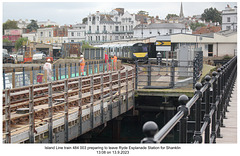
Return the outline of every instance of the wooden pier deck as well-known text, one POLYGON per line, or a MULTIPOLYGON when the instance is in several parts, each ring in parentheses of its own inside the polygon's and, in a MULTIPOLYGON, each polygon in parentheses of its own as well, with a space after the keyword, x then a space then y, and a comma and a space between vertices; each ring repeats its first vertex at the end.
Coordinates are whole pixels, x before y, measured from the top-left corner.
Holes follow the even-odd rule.
POLYGON ((235 82, 235 85, 233 91, 231 100, 230 105, 228 108, 228 111, 230 112, 226 112, 226 119, 223 120, 223 123, 225 127, 221 127, 221 135, 224 137, 220 138, 217 138, 216 141, 217 144, 233 144, 237 143, 237 82, 235 82))

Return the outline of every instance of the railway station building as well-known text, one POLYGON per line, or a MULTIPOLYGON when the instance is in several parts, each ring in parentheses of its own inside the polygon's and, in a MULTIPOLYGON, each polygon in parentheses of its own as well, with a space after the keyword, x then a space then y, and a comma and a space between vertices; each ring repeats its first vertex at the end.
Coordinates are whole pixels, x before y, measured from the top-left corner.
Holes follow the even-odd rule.
MULTIPOLYGON (((180 33, 172 34, 171 37, 172 50, 176 50, 177 49, 183 45, 187 45, 190 49, 201 48, 202 48, 204 58, 205 57, 209 57, 207 58, 216 57, 223 57, 227 55, 229 56, 233 56, 237 55, 237 32, 232 30, 223 30, 216 33, 202 34, 190 34, 180 33)), ((148 38, 149 42, 156 42, 156 37, 150 37, 152 38, 148 38)))

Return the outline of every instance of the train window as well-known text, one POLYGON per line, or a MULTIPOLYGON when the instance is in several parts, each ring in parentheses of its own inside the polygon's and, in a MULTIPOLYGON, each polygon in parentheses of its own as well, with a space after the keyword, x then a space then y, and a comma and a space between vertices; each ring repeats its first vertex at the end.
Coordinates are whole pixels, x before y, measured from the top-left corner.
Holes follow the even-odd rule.
POLYGON ((148 50, 147 46, 142 46, 142 50, 143 52, 147 52, 148 50))
POLYGON ((148 51, 147 46, 137 46, 133 48, 133 52, 147 52, 148 51))

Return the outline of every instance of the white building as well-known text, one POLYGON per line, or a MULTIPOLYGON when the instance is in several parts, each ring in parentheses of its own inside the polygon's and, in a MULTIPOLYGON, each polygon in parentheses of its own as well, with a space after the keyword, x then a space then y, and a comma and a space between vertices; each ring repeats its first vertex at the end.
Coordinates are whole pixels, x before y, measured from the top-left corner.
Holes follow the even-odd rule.
POLYGON ((27 39, 31 42, 37 42, 37 32, 32 32, 28 33, 24 33, 23 32, 22 37, 27 38, 29 38, 27 39))
POLYGON ((87 41, 94 44, 101 43, 109 41, 115 41, 124 39, 128 39, 133 37, 133 28, 137 25, 137 21, 135 19, 135 14, 130 14, 128 11, 124 12, 124 8, 117 8, 108 13, 108 14, 97 11, 96 14, 91 14, 87 17, 88 19, 86 27, 86 41, 87 41))
POLYGON ((51 21, 49 19, 46 21, 38 21, 40 22, 37 21, 38 26, 40 27, 53 26, 51 25, 56 26, 59 24, 55 23, 57 22, 51 21))
POLYGON ((52 43, 53 33, 53 28, 40 28, 38 29, 37 30, 37 42, 42 43, 52 43))
POLYGON ((18 22, 17 20, 17 24, 18 28, 22 29, 23 28, 27 28, 27 24, 28 26, 31 22, 26 19, 24 22, 21 18, 18 22))
POLYGON ((86 25, 84 24, 75 24, 77 25, 72 25, 72 27, 68 29, 68 42, 78 42, 85 41, 86 37, 85 38, 86 32, 85 33, 86 29, 86 25))
POLYGON ((234 6, 234 8, 231 8, 228 4, 226 8, 225 6, 225 10, 222 11, 222 30, 235 30, 236 32, 237 28, 237 6, 234 6))
POLYGON ((55 43, 67 43, 68 41, 68 37, 64 36, 63 37, 55 36, 54 33, 54 29, 56 28, 51 27, 53 28, 39 28, 37 31, 37 42, 42 43, 46 43, 50 44, 55 43))
POLYGON ((186 24, 178 23, 153 23, 148 25, 144 24, 141 24, 137 25, 134 29, 134 33, 133 37, 136 38, 144 38, 161 35, 175 34, 178 33, 186 33, 191 34, 192 32, 193 31, 189 28, 184 25, 186 24))

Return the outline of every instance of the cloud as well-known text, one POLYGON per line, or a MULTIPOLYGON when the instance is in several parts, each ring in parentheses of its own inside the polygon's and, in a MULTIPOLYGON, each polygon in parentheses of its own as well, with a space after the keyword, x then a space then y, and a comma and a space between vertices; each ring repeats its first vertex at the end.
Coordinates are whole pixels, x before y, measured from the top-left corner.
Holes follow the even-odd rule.
MULTIPOLYGON (((113 9, 119 7, 123 8, 130 13, 136 13, 141 10, 148 11, 150 16, 154 16, 158 15, 161 19, 165 18, 167 14, 175 14, 179 15, 180 11, 180 2, 98 2, 47 2, 49 3, 43 2, 3 2, 3 20, 4 22, 9 19, 13 20, 13 19, 17 20, 22 19, 34 19, 40 21, 45 21, 49 19, 58 23, 62 25, 65 24, 72 24, 76 22, 81 22, 83 18, 88 16, 90 13, 94 13, 97 11, 109 13, 113 9)), ((214 7, 219 10, 223 10, 228 3, 231 6, 237 5, 237 3, 231 2, 183 2, 183 11, 185 16, 190 16, 198 14, 202 14, 206 8, 214 7)))

